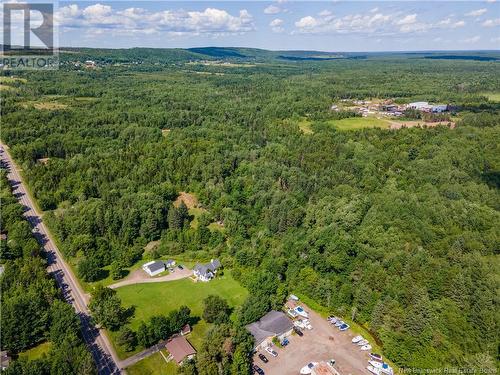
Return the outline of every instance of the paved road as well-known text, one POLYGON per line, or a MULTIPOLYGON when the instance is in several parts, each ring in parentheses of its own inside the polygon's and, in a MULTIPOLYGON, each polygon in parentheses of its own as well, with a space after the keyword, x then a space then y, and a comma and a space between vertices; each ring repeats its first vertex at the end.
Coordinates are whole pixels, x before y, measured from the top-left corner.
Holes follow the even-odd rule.
POLYGON ((118 374, 125 373, 121 368, 121 364, 107 336, 92 324, 87 306, 88 298, 79 285, 70 269, 62 257, 54 242, 41 219, 41 215, 36 209, 23 183, 19 170, 14 163, 5 145, 0 142, 0 159, 2 164, 8 171, 8 179, 13 188, 13 194, 19 201, 25 210, 24 214, 29 222, 34 228, 34 234, 37 239, 42 245, 44 250, 47 255, 48 265, 48 272, 53 275, 62 291, 65 299, 73 305, 82 322, 82 331, 84 339, 94 359, 98 369, 99 374, 103 375, 118 374))
POLYGON ((177 280, 189 277, 193 275, 193 271, 186 268, 182 269, 184 270, 176 269, 174 272, 164 276, 156 277, 151 277, 144 272, 142 268, 133 271, 126 279, 110 285, 108 287, 112 289, 115 289, 123 286, 144 283, 151 283, 166 282, 170 281, 177 280))

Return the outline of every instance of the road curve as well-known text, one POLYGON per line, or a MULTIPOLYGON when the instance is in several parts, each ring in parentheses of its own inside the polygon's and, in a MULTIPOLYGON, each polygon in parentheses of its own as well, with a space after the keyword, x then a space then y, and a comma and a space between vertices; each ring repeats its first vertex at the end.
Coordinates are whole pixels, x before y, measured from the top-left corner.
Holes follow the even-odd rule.
POLYGON ((33 228, 33 233, 42 246, 47 256, 48 271, 56 280, 63 293, 64 297, 68 303, 72 304, 80 318, 82 325, 82 334, 85 342, 93 357, 100 375, 122 374, 126 373, 121 367, 121 363, 105 333, 98 329, 92 324, 87 306, 89 297, 84 293, 71 270, 64 260, 49 232, 42 221, 41 215, 37 210, 28 192, 17 167, 8 151, 8 147, 0 141, 0 160, 3 168, 7 169, 9 182, 13 189, 13 193, 23 207, 25 216, 33 228))

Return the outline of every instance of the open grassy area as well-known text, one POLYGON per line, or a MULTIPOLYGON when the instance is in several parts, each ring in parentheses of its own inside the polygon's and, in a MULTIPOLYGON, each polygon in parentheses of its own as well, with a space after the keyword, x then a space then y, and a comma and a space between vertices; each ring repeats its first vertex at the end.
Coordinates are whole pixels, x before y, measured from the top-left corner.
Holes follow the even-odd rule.
MULTIPOLYGON (((249 292, 233 279, 229 271, 225 271, 223 275, 207 283, 200 282, 196 283, 189 279, 185 279, 167 282, 130 285, 116 289, 125 307, 135 306, 135 314, 130 323, 132 329, 136 331, 141 321, 146 321, 154 315, 165 315, 184 304, 191 309, 191 315, 196 318, 201 319, 203 304, 203 299, 212 294, 218 295, 227 300, 230 306, 235 307, 243 302, 249 292)), ((199 320, 193 326, 193 332, 187 337, 193 346, 198 349, 209 326, 205 321, 199 320)), ((122 348, 115 344, 117 335, 116 331, 108 333, 120 358, 126 358, 142 350, 139 346, 132 352, 124 352, 122 348)))
POLYGON ((355 117, 351 118, 347 118, 339 120, 330 120, 329 123, 335 127, 340 130, 353 130, 369 128, 378 128, 387 129, 390 125, 388 121, 383 119, 379 119, 374 117, 355 117))
POLYGON ((27 81, 27 80, 23 78, 11 77, 4 76, 0 76, 0 83, 12 83, 17 82, 26 83, 27 81))
MULTIPOLYGON (((164 359, 160 353, 156 353, 146 358, 127 368, 127 373, 130 375, 173 375, 177 373, 177 367, 175 363, 171 362, 166 363, 164 359)), ((165 350, 161 352, 167 357, 168 356, 165 350)))
POLYGON ((229 271, 225 271, 224 275, 217 278, 207 283, 200 282, 196 283, 189 279, 185 279, 161 283, 157 283, 139 284, 127 286, 117 289, 118 294, 122 301, 124 306, 136 306, 135 315, 131 323, 131 328, 136 329, 139 325, 140 321, 146 320, 155 315, 165 314, 183 305, 187 305, 191 310, 193 316, 201 316, 202 310, 202 300, 206 297, 211 294, 219 295, 227 300, 230 306, 236 306, 242 303, 247 295, 247 291, 233 279, 229 271))
POLYGON ((29 360, 33 360, 41 358, 44 354, 48 353, 51 347, 51 343, 47 341, 40 344, 35 347, 20 353, 19 352, 19 357, 22 358, 26 358, 29 360))
POLYGON ((500 102, 500 92, 483 92, 479 94, 485 96, 491 101, 498 102, 500 102))
POLYGON ((305 134, 313 134, 313 130, 311 128, 311 123, 309 120, 305 119, 304 119, 300 121, 299 120, 298 125, 300 130, 305 134))

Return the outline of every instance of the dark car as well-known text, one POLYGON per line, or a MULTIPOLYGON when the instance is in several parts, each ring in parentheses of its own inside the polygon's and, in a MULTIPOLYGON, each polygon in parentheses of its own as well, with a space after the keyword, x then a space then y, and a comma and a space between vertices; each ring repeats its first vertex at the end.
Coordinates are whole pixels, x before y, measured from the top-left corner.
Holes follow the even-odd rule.
POLYGON ((265 363, 268 363, 269 360, 267 358, 264 354, 260 353, 259 353, 258 357, 265 363))
POLYGON ((303 332, 297 327, 294 327, 293 329, 296 334, 301 337, 303 336, 303 332))
POLYGON ((253 365, 254 374, 255 373, 256 373, 260 375, 264 375, 265 374, 263 370, 258 366, 257 365, 253 365))
POLYGON ((182 265, 178 265, 177 268, 181 270, 185 269, 184 268, 182 265))

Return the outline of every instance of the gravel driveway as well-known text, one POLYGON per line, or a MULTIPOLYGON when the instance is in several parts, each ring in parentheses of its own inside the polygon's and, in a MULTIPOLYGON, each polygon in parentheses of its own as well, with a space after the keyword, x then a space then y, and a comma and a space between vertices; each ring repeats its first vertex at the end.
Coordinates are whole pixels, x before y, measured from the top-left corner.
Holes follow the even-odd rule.
POLYGON ((343 375, 355 375, 370 374, 366 368, 369 358, 368 353, 361 351, 356 345, 352 344, 351 340, 355 335, 349 331, 341 332, 324 318, 310 309, 302 303, 305 310, 309 312, 310 320, 313 329, 304 331, 303 337, 294 334, 289 339, 290 343, 284 349, 274 348, 278 353, 278 357, 273 357, 263 351, 264 355, 270 360, 266 365, 258 358, 257 353, 254 357, 254 363, 263 369, 266 375, 297 375, 302 367, 306 365, 310 362, 318 362, 323 360, 336 359, 336 364, 335 368, 343 375))
POLYGON ((124 286, 143 283, 153 283, 170 281, 177 280, 189 277, 193 274, 193 271, 186 268, 182 270, 175 268, 174 272, 164 276, 156 277, 152 277, 148 275, 141 268, 135 270, 123 280, 119 282, 113 284, 108 287, 114 289, 124 286))

